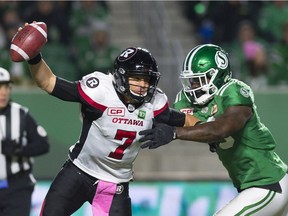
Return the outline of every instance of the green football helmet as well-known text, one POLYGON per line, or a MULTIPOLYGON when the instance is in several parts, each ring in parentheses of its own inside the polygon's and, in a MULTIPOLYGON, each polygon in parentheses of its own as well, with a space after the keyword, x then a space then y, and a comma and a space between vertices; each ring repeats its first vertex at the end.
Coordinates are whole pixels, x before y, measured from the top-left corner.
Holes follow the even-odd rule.
POLYGON ((224 84, 228 82, 231 78, 232 73, 230 69, 230 65, 228 55, 221 47, 211 44, 203 44, 205 45, 200 45, 192 49, 187 55, 183 63, 183 67, 180 76, 184 92, 189 101, 195 104, 204 105, 212 99, 216 93, 224 84))

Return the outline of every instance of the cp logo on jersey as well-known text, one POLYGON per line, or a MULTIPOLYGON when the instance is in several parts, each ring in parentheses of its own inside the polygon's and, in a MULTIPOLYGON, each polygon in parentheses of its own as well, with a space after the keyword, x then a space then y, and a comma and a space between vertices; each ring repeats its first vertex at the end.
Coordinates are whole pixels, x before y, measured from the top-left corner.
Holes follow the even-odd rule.
POLYGON ((90 88, 96 88, 99 84, 99 80, 96 78, 94 77, 89 78, 86 82, 86 85, 90 88))
POLYGON ((118 60, 121 62, 128 60, 134 56, 136 54, 137 50, 134 48, 128 48, 125 50, 119 55, 118 60))
POLYGON ((181 112, 188 114, 191 114, 192 116, 193 112, 193 109, 191 108, 183 108, 185 109, 180 109, 180 113, 181 112))
POLYGON ((123 108, 113 108, 109 107, 107 111, 109 117, 110 116, 122 116, 122 118, 125 114, 125 109, 123 108))

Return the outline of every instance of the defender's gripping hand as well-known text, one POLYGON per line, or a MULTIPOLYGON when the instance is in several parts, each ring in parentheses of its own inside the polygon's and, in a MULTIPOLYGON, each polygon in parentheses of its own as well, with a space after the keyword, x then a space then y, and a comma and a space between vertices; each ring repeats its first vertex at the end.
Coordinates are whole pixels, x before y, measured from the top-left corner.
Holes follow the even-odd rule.
POLYGON ((166 124, 161 123, 157 123, 153 118, 153 127, 152 129, 144 130, 139 132, 139 135, 145 135, 138 141, 143 142, 145 143, 141 145, 142 150, 143 149, 146 148, 153 149, 157 148, 163 145, 167 144, 173 140, 176 139, 176 127, 173 127, 166 124))
POLYGON ((23 149, 22 145, 16 142, 16 140, 3 140, 1 141, 2 145, 2 153, 7 156, 20 155, 22 153, 23 149))

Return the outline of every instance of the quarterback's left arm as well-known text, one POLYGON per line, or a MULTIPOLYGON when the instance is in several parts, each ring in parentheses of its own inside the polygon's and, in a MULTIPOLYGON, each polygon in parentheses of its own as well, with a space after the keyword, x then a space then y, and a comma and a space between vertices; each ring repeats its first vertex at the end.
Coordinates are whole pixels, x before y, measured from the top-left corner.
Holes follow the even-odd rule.
POLYGON ((201 120, 192 115, 188 114, 185 114, 185 123, 184 127, 194 126, 202 122, 201 121, 201 120))
POLYGON ((193 126, 197 124, 200 120, 194 116, 192 115, 183 113, 171 108, 170 109, 170 117, 168 123, 169 125, 178 127, 182 127, 193 126))
POLYGON ((198 122, 200 122, 200 120, 194 116, 192 115, 183 113, 176 110, 168 107, 161 115, 155 117, 156 121, 160 123, 166 123, 171 126, 181 127, 185 126, 193 126, 198 122))

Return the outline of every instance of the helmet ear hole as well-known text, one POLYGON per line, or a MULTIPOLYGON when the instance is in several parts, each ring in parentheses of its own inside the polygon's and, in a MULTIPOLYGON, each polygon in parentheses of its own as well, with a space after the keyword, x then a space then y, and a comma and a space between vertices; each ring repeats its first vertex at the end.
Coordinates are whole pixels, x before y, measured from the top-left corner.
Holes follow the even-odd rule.
POLYGON ((120 74, 124 75, 125 74, 125 70, 122 68, 120 68, 118 69, 120 74))
POLYGON ((137 103, 149 102, 153 97, 158 84, 160 78, 160 74, 158 71, 158 66, 156 61, 150 52, 146 49, 138 47, 130 47, 121 52, 121 54, 115 59, 114 66, 114 74, 113 72, 114 80, 114 85, 116 90, 121 94, 125 95, 125 96, 133 99, 137 103), (129 76, 148 76, 150 81, 149 82, 149 86, 146 94, 141 95, 137 95, 130 92, 130 86, 128 80, 129 76))

